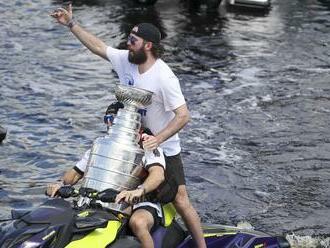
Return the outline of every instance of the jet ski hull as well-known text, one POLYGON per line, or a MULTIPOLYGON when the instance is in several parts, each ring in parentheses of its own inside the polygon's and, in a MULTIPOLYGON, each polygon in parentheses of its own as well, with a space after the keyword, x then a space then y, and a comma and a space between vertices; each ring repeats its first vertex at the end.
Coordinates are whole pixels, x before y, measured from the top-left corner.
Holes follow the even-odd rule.
MULTIPOLYGON (((0 228, 0 247, 24 247, 32 243, 41 248, 78 248, 91 247, 98 248, 109 247, 111 248, 140 247, 140 243, 132 234, 127 224, 129 220, 121 214, 100 208, 76 209, 68 202, 63 199, 53 199, 47 201, 39 207, 31 211, 22 212, 12 211, 12 217, 16 219, 0 228)), ((281 237, 275 237, 262 232, 251 230, 247 230, 236 227, 217 225, 205 225, 203 229, 207 247, 212 248, 228 248, 232 247, 251 248, 285 248, 290 247, 287 241, 281 237)), ((164 211, 165 216, 169 216, 167 223, 163 223, 152 235, 155 244, 155 248, 170 247, 184 248, 193 247, 193 242, 191 237, 185 229, 183 225, 177 222, 174 218, 175 213, 168 213, 164 207, 164 211)))

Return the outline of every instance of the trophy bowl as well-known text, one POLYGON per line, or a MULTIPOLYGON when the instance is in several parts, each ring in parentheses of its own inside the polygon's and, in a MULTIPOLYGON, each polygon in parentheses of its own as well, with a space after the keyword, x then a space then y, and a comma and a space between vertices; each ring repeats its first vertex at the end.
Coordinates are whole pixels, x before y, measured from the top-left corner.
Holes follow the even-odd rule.
POLYGON ((133 105, 137 107, 144 107, 150 105, 152 101, 152 96, 153 92, 146 90, 134 87, 133 86, 117 85, 115 91, 115 95, 118 101, 123 103, 125 106, 125 102, 127 104, 133 105))

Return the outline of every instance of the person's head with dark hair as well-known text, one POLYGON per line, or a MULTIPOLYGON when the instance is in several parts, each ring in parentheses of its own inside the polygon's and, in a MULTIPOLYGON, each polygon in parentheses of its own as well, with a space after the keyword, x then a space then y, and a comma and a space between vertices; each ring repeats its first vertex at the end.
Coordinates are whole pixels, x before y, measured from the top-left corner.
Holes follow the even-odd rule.
POLYGON ((107 131, 109 131, 109 128, 112 126, 113 122, 113 121, 119 110, 120 109, 124 108, 124 107, 123 103, 117 101, 110 104, 107 108, 105 112, 104 118, 104 122, 107 126, 107 131))
POLYGON ((127 43, 129 50, 129 54, 128 59, 131 63, 138 64, 144 64, 147 60, 147 51, 149 51, 152 56, 156 59, 161 57, 164 53, 164 49, 160 42, 161 42, 161 33, 157 27, 150 23, 141 23, 135 26, 134 26, 128 38, 127 43))

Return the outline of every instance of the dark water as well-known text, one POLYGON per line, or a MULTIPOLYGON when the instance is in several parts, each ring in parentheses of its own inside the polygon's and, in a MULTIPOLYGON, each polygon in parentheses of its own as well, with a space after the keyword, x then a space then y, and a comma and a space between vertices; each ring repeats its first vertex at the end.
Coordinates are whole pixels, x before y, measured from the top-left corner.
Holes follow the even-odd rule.
MULTIPOLYGON (((233 225, 246 220, 257 229, 275 234, 290 233, 305 235, 330 236, 330 130, 330 39, 330 2, 325 0, 274 0, 270 12, 261 14, 248 12, 222 11, 208 12, 204 6, 194 9, 186 3, 173 0, 160 0, 155 6, 146 8, 135 5, 129 0, 74 1, 74 13, 77 19, 84 27, 104 40, 108 44, 117 47, 124 43, 128 31, 133 24, 143 21, 150 21, 158 25, 166 38, 164 42, 167 52, 164 58, 178 75, 192 115, 192 121, 181 133, 187 183, 191 199, 204 222, 233 225)), ((11 207, 26 208, 35 206, 43 201, 42 187, 60 177, 66 169, 71 168, 92 141, 105 130, 102 120, 105 108, 114 98, 112 91, 117 80, 111 70, 111 65, 88 52, 66 29, 58 25, 48 16, 49 12, 59 5, 60 1, 40 0, 29 1, 17 0, 0 2, 0 123, 9 130, 8 138, 0 147, 0 218, 8 218, 11 207)))

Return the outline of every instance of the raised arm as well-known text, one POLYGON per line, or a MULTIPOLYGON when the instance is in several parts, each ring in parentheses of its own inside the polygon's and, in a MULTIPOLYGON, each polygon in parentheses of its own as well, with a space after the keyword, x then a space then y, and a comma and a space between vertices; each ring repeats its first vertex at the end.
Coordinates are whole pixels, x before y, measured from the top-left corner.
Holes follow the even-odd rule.
POLYGON ((49 14, 58 21, 57 22, 63 25, 68 27, 71 31, 78 39, 81 43, 85 46, 93 53, 107 60, 106 52, 107 48, 107 45, 101 40, 92 34, 88 32, 84 29, 77 23, 73 20, 72 7, 70 3, 67 8, 60 8, 56 9, 53 13, 49 14))

